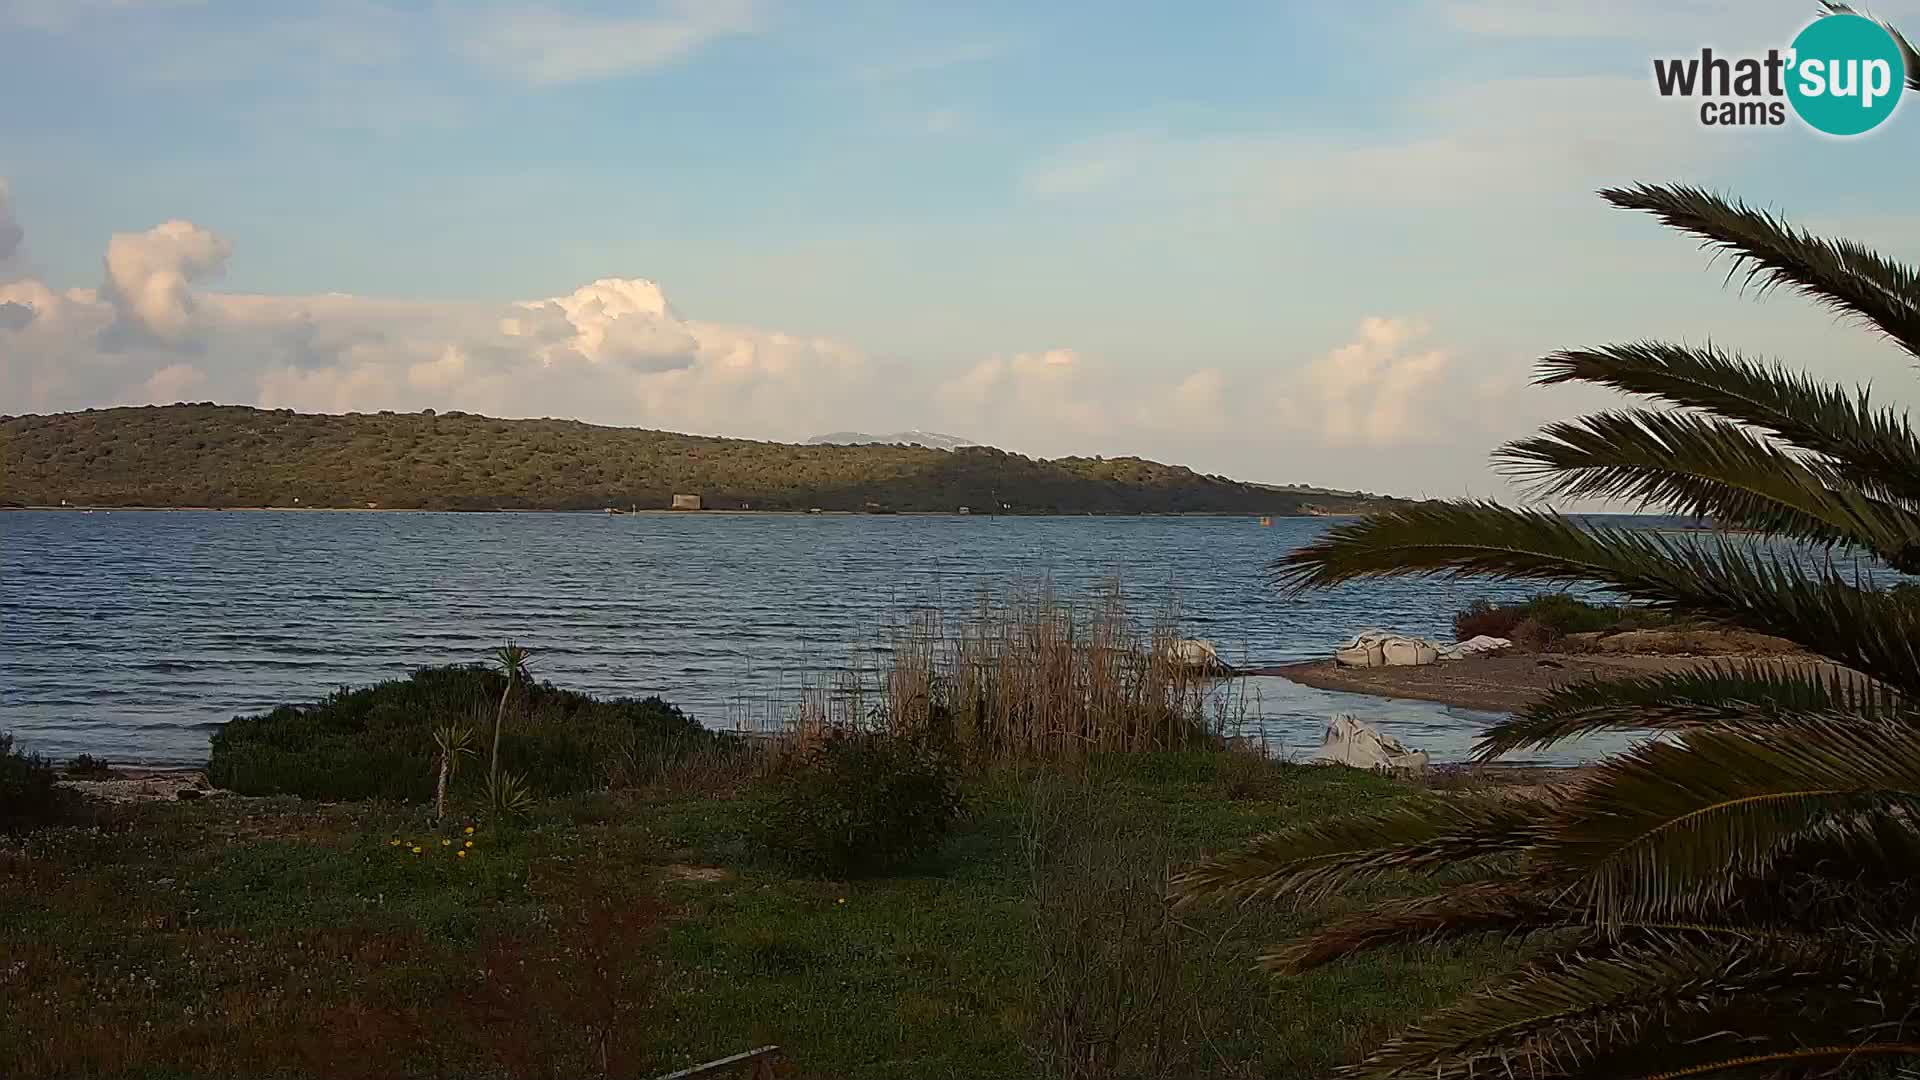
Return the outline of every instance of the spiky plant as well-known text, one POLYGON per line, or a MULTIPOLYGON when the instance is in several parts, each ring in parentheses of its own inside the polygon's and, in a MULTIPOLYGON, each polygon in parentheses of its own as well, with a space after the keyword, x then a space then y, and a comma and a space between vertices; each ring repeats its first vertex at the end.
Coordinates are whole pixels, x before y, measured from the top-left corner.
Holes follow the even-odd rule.
POLYGON ((433 736, 438 756, 438 772, 435 793, 435 818, 440 819, 445 817, 449 784, 457 775, 459 760, 463 757, 473 756, 476 752, 473 747, 473 731, 471 727, 448 722, 435 726, 433 736))
POLYGON ((501 732, 511 696, 515 688, 527 681, 530 676, 529 665, 533 652, 510 640, 494 653, 495 664, 507 679, 496 710, 492 731, 489 768, 489 784, 500 784, 501 768, 499 753, 501 732))
MULTIPOLYGON (((1682 674, 1566 685, 1488 731, 1479 749, 1487 757, 1603 731, 1657 729, 1667 735, 1606 761, 1584 779, 1535 797, 1422 797, 1379 814, 1287 829, 1188 871, 1176 883, 1182 899, 1305 900, 1380 880, 1424 880, 1427 890, 1342 917, 1262 958, 1291 973, 1380 946, 1489 935, 1527 944, 1528 966, 1510 981, 1420 1021, 1350 1070, 1360 1077, 1602 1077, 1875 1073, 1920 1057, 1920 607, 1849 566, 1862 553, 1901 568, 1920 569, 1920 447, 1904 415, 1870 398, 1727 350, 1645 342, 1555 353, 1540 363, 1538 382, 1599 384, 1653 403, 1552 425, 1498 455, 1541 495, 1629 500, 1794 542, 1777 544, 1586 525, 1552 513, 1477 502, 1430 503, 1340 526, 1275 564, 1278 579, 1296 589, 1404 574, 1594 583, 1675 614, 1790 638, 1833 666, 1748 663, 1682 674)), ((1857 244, 1818 238, 1771 215, 1693 188, 1644 186, 1601 193, 1614 206, 1650 213, 1732 259, 1735 274, 1763 291, 1785 286, 1864 324, 1920 359, 1920 275, 1857 244)))

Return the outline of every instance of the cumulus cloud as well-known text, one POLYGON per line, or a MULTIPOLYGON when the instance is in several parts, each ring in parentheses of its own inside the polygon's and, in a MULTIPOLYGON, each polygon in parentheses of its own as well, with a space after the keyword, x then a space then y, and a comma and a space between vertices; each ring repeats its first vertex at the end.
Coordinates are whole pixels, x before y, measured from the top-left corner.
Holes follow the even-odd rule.
POLYGON ((234 254, 227 239, 191 221, 170 221, 144 232, 113 235, 100 288, 57 291, 31 278, 0 284, 0 399, 15 411, 54 411, 112 404, 168 403, 192 397, 327 412, 448 407, 506 416, 562 416, 606 423, 796 439, 841 425, 884 421, 884 412, 861 412, 880 367, 858 350, 836 341, 684 318, 651 280, 601 279, 562 295, 506 304, 429 303, 335 294, 287 297, 217 292, 205 288, 234 254))
POLYGON ((1435 398, 1452 360, 1444 350, 1415 348, 1415 343, 1428 332, 1424 326, 1412 320, 1372 317, 1363 320, 1356 339, 1329 352, 1308 366, 1304 382, 1304 416, 1315 422, 1330 444, 1388 446, 1418 441, 1432 433, 1425 423, 1435 418, 1427 403, 1435 398))
POLYGON ((198 328, 197 311, 191 288, 194 282, 220 274, 233 249, 230 242, 212 232, 183 220, 171 220, 142 233, 113 234, 105 258, 106 279, 100 291, 101 298, 113 308, 116 318, 108 332, 114 339, 144 338, 177 345, 191 340, 198 328))
POLYGON ((177 221, 110 239, 102 287, 59 291, 31 278, 0 284, 0 399, 10 412, 45 412, 105 405, 204 400, 331 413, 431 408, 512 417, 563 416, 598 423, 793 441, 829 430, 938 429, 1031 455, 1139 454, 1252 477, 1393 487, 1368 472, 1403 467, 1405 448, 1445 446, 1458 450, 1445 468, 1476 468, 1493 441, 1485 420, 1511 411, 1484 407, 1486 389, 1457 369, 1453 351, 1432 343, 1418 320, 1381 316, 1359 323, 1350 340, 1294 352, 1278 347, 1262 365, 1120 361, 1063 345, 936 366, 877 359, 843 341, 692 319, 676 309, 658 283, 638 278, 604 278, 553 296, 511 303, 426 302, 346 295, 269 296, 211 291, 204 286, 235 255, 228 241, 198 224, 177 221))

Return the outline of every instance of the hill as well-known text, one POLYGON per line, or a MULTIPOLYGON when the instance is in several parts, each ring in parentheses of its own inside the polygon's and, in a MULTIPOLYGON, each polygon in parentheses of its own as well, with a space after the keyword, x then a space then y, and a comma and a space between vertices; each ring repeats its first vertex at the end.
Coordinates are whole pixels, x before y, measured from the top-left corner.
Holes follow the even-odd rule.
POLYGON ((443 509, 535 509, 666 508, 675 493, 699 494, 708 508, 774 510, 988 511, 997 503, 1011 513, 1253 513, 1283 515, 1356 511, 1377 504, 1367 500, 1265 488, 1136 458, 1033 459, 984 446, 942 450, 900 446, 793 445, 598 426, 563 420, 503 420, 462 413, 320 415, 202 403, 0 418, 0 505, 365 507, 443 509))

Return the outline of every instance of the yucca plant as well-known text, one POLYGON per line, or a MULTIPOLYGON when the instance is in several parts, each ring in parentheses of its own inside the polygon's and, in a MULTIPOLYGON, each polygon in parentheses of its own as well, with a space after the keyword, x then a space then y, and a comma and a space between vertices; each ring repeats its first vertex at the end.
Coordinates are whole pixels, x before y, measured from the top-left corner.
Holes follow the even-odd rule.
POLYGON ((433 736, 438 758, 438 772, 435 790, 435 819, 444 818, 449 786, 457 774, 460 758, 474 756, 472 727, 448 722, 435 726, 433 736))
POLYGON ((530 678, 529 664, 534 652, 510 640, 494 652, 495 664, 507 679, 496 710, 492 731, 489 767, 489 783, 498 783, 501 771, 499 754, 501 732, 513 691, 530 678))
MULTIPOLYGON (((1186 872, 1175 885, 1182 899, 1305 900, 1384 881, 1423 881, 1427 889, 1343 916, 1262 958, 1279 972, 1297 972, 1371 948, 1488 934, 1524 945, 1527 965, 1512 980, 1420 1021, 1349 1070, 1358 1077, 1585 1077, 1879 1074, 1920 1061, 1920 608, 1850 560, 1868 555, 1899 568, 1920 568, 1920 447, 1904 415, 1870 398, 1727 350, 1645 342, 1555 353, 1540 363, 1539 382, 1600 384, 1653 403, 1552 425, 1497 455, 1542 495, 1632 500, 1791 543, 1592 526, 1551 513, 1476 502, 1430 503, 1336 527, 1274 565, 1282 584, 1303 589, 1383 575, 1473 576, 1600 585, 1659 610, 1789 638, 1832 665, 1746 663, 1672 675, 1566 685, 1489 730, 1479 748, 1485 758, 1603 731, 1657 730, 1664 736, 1602 763, 1584 779, 1536 797, 1421 797, 1376 814, 1283 830, 1186 872)), ((1764 291, 1785 286, 1866 324, 1913 358, 1920 358, 1920 275, 1857 244, 1818 238, 1771 215, 1693 188, 1644 186, 1601 193, 1614 206, 1650 213, 1734 260, 1734 273, 1764 291)))

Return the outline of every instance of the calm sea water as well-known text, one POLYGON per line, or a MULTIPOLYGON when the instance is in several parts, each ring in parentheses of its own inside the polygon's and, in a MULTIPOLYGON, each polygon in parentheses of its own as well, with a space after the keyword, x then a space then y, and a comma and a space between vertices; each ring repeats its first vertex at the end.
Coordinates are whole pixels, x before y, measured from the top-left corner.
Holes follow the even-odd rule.
MULTIPOLYGON (((1083 593, 1116 574, 1142 611, 1176 593, 1189 636, 1212 639, 1231 660, 1264 663, 1322 657, 1352 631, 1373 626, 1446 637, 1452 613, 1476 596, 1521 596, 1527 587, 1390 579, 1289 598, 1264 582, 1265 564, 1327 529, 1325 519, 1188 518, 501 514, 114 511, 0 513, 0 727, 50 757, 89 752, 123 763, 203 762, 210 730, 230 717, 396 676, 422 665, 479 660, 509 637, 537 650, 537 676, 594 694, 661 695, 716 727, 767 715, 872 644, 905 608, 928 604, 963 612, 987 589, 1048 578, 1060 594, 1083 593)), ((1246 683, 1251 726, 1284 751, 1311 750, 1331 713, 1350 710, 1444 759, 1460 757, 1491 715, 1436 705, 1330 693, 1267 677, 1246 683)), ((1613 744, 1573 747, 1550 760, 1585 758, 1613 744)))

